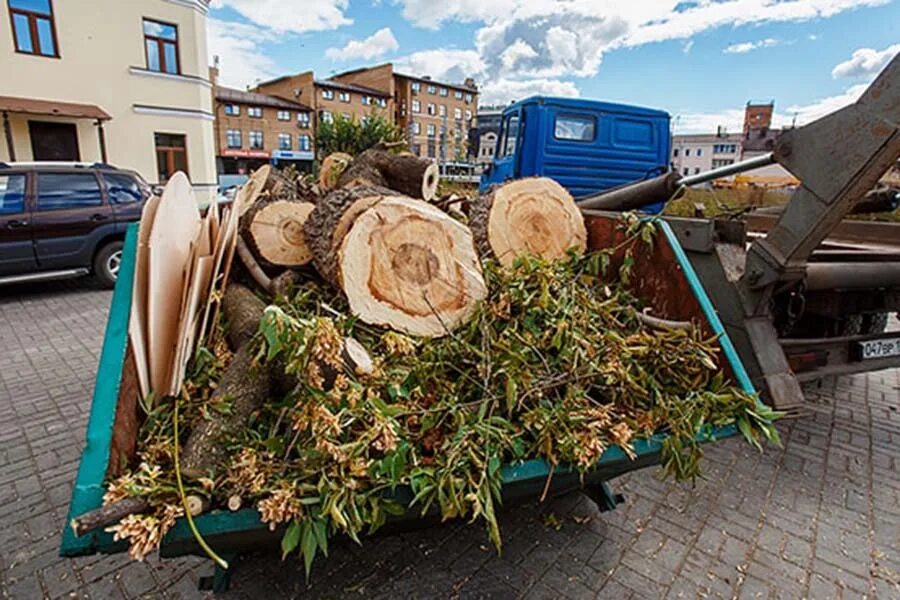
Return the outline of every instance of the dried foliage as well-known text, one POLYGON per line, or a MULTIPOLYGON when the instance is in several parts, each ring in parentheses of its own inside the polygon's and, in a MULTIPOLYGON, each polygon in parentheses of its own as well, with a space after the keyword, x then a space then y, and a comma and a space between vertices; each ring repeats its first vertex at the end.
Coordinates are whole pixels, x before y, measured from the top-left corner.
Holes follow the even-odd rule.
MULTIPOLYGON (((778 416, 726 380, 718 365, 717 344, 697 330, 649 330, 637 316, 642 307, 621 282, 628 280, 632 262, 627 256, 619 273, 608 273, 612 249, 553 263, 523 257, 508 270, 488 261, 484 267, 490 295, 467 325, 442 338, 428 341, 366 326, 349 316, 341 297, 312 281, 300 285, 289 299, 267 308, 260 326, 258 361, 276 361, 297 384, 290 392, 266 405, 233 443, 229 468, 190 492, 211 496, 220 504, 234 494, 257 505, 264 523, 285 529, 281 544, 285 555, 299 549, 308 572, 317 553, 327 554, 329 536, 344 533, 355 540, 408 510, 483 521, 495 546, 502 544, 496 514, 501 495, 503 465, 534 458, 587 473, 614 445, 633 457, 638 440, 661 439, 664 472, 680 480, 700 477, 701 440, 710 438, 717 427, 734 424, 752 445, 779 440, 771 421, 778 416), (341 369, 341 339, 350 334, 362 343, 377 362, 375 372, 363 377, 343 371, 327 386, 320 371, 323 365, 341 369)), ((171 484, 160 479, 170 461, 156 446, 172 434, 164 415, 151 416, 144 430, 144 456, 155 464, 117 482, 112 488, 128 494, 155 486, 154 504, 172 503, 171 484)), ((183 413, 198 420, 228 408, 205 403, 217 371, 228 358, 207 353, 191 379, 194 399, 182 399, 183 413)), ((653 243, 653 224, 628 220, 630 239, 653 243)), ((155 536, 132 534, 133 554, 142 556, 155 536)), ((129 521, 117 530, 123 536, 143 527, 129 521)))

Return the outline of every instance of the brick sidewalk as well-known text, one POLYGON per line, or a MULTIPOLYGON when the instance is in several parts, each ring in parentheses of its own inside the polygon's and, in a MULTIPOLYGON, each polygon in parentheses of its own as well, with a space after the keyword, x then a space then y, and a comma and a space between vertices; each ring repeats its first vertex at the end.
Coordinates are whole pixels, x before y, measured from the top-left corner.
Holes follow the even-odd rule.
MULTIPOLYGON (((708 478, 693 487, 658 479, 658 469, 646 469, 613 481, 613 488, 627 497, 618 510, 601 514, 581 494, 504 512, 501 521, 505 550, 497 557, 482 527, 459 524, 368 540, 361 547, 349 542, 334 542, 329 558, 315 565, 311 586, 304 582, 302 562, 269 554, 250 555, 240 563, 227 598, 335 597, 670 598, 897 598, 900 592, 900 371, 827 380, 807 387, 809 417, 780 424, 784 447, 759 454, 734 438, 708 448, 705 469, 708 478)), ((91 598, 195 598, 198 577, 211 571, 208 561, 192 558, 134 564, 124 555, 62 560, 56 554, 83 440, 110 294, 77 282, 0 290, 0 595, 15 598, 68 597, 91 598)))

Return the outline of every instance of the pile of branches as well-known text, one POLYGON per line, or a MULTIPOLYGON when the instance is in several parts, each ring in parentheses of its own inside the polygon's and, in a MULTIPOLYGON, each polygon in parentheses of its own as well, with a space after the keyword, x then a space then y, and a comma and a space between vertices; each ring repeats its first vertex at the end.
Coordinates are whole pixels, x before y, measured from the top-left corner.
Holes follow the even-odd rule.
MULTIPOLYGON (((138 560, 152 550, 183 510, 180 495, 196 498, 197 510, 255 507, 273 530, 281 528, 284 555, 299 549, 308 571, 317 553, 327 553, 329 538, 343 534, 355 540, 381 526, 390 516, 415 511, 484 521, 493 544, 502 544, 496 514, 501 495, 502 466, 535 457, 587 473, 613 445, 632 455, 635 442, 665 432, 661 461, 666 473, 682 481, 700 476, 701 440, 719 426, 735 424, 749 443, 778 442, 772 413, 726 379, 719 366, 716 340, 705 338, 699 329, 646 319, 641 304, 618 282, 628 278, 629 259, 616 278, 608 273, 612 249, 583 255, 573 251, 557 261, 525 254, 507 262, 492 256, 482 260, 486 294, 463 324, 439 338, 422 338, 366 323, 354 315, 344 293, 313 278, 298 278, 273 298, 236 283, 228 287, 216 346, 198 350, 182 397, 149 405, 139 444, 139 468, 110 482, 106 499, 110 507, 138 499, 144 507, 109 528, 128 542, 138 560), (192 439, 212 424, 236 422, 241 427, 213 428, 220 441, 199 460, 191 457, 192 439), (228 376, 235 371, 261 391, 248 408, 228 376), (183 448, 182 470, 192 477, 180 488, 173 474, 177 447, 183 448)), ((652 240, 654 223, 631 219, 625 224, 631 241, 652 240)))

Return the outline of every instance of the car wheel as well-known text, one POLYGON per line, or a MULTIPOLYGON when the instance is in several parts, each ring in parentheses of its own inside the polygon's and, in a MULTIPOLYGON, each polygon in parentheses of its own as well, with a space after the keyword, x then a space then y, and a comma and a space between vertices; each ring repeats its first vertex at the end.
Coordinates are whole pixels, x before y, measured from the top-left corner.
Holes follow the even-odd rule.
POLYGON ((115 284, 121 264, 123 243, 120 241, 114 241, 102 247, 97 253, 94 260, 93 269, 94 275, 99 284, 106 288, 112 288, 115 284))

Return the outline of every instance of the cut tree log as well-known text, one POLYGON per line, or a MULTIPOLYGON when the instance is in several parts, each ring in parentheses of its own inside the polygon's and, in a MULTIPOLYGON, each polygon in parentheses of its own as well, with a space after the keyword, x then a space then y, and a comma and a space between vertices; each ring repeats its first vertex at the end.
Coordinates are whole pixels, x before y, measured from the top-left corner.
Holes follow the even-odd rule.
POLYGON ((262 266, 273 266, 278 268, 304 266, 312 260, 312 255, 306 243, 303 231, 303 225, 315 207, 312 202, 290 199, 268 200, 257 200, 255 205, 246 211, 241 219, 240 234, 253 254, 262 266))
POLYGON ((145 512, 151 508, 149 502, 144 497, 130 497, 121 500, 115 501, 73 519, 70 524, 75 535, 80 536, 95 530, 116 524, 123 518, 132 514, 137 514, 145 512))
POLYGON ((338 259, 339 284, 349 300, 351 312, 367 323, 385 326, 416 336, 439 337, 447 334, 469 318, 479 301, 485 298, 487 291, 471 233, 468 228, 426 202, 402 197, 389 197, 381 200, 357 217, 341 243, 338 259))
POLYGON ((338 187, 353 187, 377 185, 389 188, 409 197, 431 201, 437 196, 437 188, 439 180, 439 171, 436 163, 430 159, 420 158, 410 153, 397 154, 386 151, 383 144, 367 150, 355 157, 339 179, 338 187))
POLYGON ((397 197, 397 194, 386 188, 380 187, 361 187, 335 190, 320 200, 304 224, 304 234, 312 254, 315 267, 325 280, 339 287, 337 254, 344 237, 360 214, 384 199, 390 197, 397 197))
POLYGON ((526 178, 495 187, 471 203, 469 222, 481 256, 495 256, 503 266, 510 266, 519 255, 528 254, 551 260, 563 258, 571 247, 581 253, 586 250, 587 235, 583 217, 569 192, 554 180, 547 178, 526 178))
POLYGON ((242 186, 234 203, 237 206, 241 217, 256 204, 258 198, 263 194, 272 199, 292 199, 296 197, 296 186, 294 182, 282 176, 280 172, 269 165, 264 165, 252 173, 252 174, 246 183, 242 186))
POLYGON ((318 185, 320 193, 324 194, 330 191, 336 187, 341 176, 353 159, 352 155, 342 152, 335 152, 325 157, 321 164, 318 180, 318 185))

